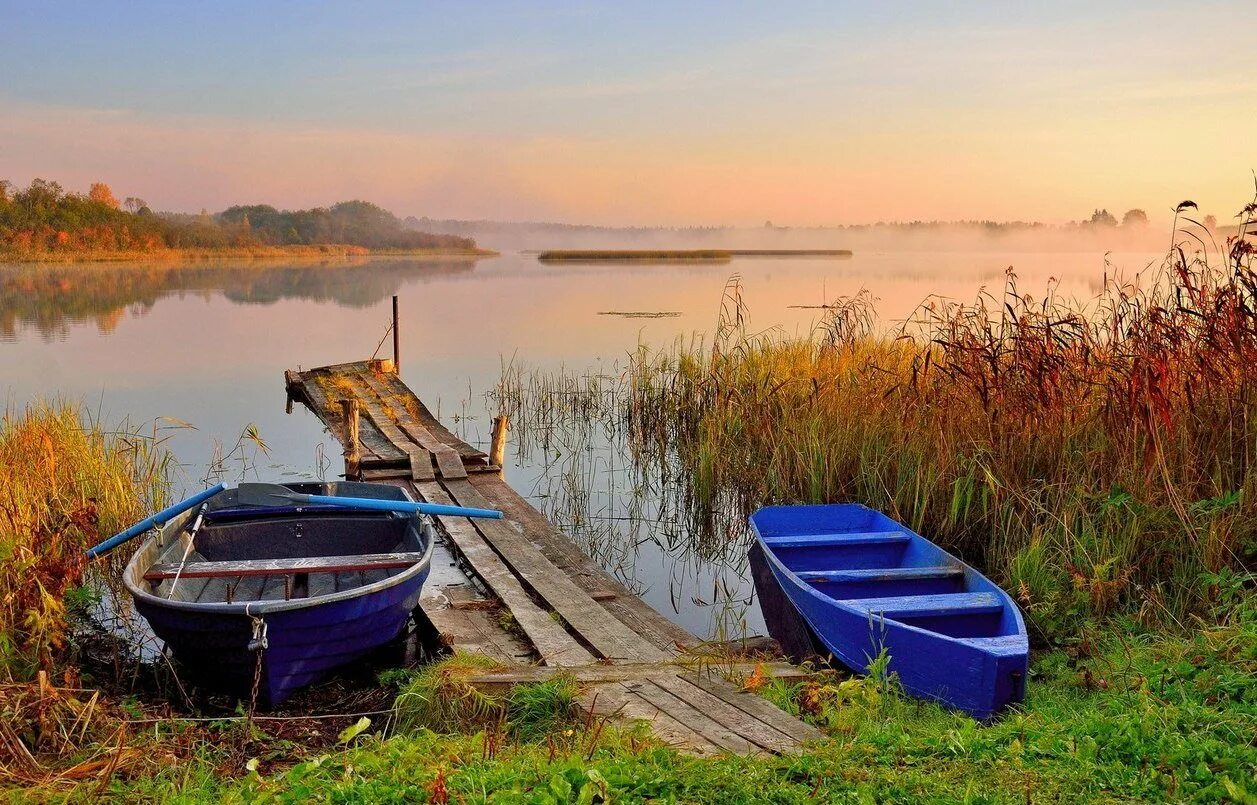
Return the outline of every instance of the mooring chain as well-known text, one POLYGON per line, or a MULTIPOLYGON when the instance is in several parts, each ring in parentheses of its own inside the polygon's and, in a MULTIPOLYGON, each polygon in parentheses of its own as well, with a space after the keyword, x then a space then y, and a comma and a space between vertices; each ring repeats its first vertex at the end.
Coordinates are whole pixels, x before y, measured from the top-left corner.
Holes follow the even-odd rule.
POLYGON ((251 604, 246 604, 245 611, 246 616, 250 618, 252 625, 252 636, 248 644, 248 650, 256 653, 255 669, 250 698, 250 716, 255 711, 260 687, 264 651, 268 648, 268 625, 261 616, 254 616, 248 611, 251 604))

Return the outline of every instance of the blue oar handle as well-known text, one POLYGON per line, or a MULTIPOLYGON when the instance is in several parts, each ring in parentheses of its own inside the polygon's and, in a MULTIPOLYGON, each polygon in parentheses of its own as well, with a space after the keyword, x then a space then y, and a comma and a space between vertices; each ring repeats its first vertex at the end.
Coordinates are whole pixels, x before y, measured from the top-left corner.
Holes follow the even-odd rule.
POLYGON ((503 519, 502 512, 495 510, 393 500, 314 495, 301 496, 312 503, 320 503, 352 508, 427 514, 441 516, 450 516, 493 519, 503 519))
POLYGON ((88 549, 86 555, 88 559, 97 557, 141 534, 158 524, 163 524, 179 514, 222 492, 224 487, 221 483, 205 490, 150 516, 120 533, 88 549))

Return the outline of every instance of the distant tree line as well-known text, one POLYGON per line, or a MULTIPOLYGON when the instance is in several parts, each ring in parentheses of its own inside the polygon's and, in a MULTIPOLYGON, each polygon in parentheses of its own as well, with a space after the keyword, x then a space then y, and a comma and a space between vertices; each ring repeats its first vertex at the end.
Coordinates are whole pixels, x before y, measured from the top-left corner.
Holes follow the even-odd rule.
POLYGON ((18 255, 63 252, 152 251, 170 248, 207 248, 339 244, 376 249, 436 249, 467 250, 476 248, 474 239, 455 235, 426 233, 409 229, 393 213, 366 201, 344 201, 331 207, 284 212, 268 205, 235 206, 217 214, 154 213, 143 199, 130 196, 120 203, 107 184, 94 183, 86 194, 67 192, 56 182, 35 178, 26 189, 17 189, 10 181, 0 180, 0 252, 18 255))

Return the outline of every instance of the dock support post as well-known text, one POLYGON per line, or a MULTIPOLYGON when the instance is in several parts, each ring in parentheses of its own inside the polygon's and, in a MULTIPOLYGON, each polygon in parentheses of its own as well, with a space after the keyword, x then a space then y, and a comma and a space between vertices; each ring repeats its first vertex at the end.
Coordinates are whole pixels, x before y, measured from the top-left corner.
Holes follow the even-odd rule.
POLYGON ((345 426, 344 458, 346 479, 354 479, 359 476, 360 464, 359 432, 359 400, 351 398, 340 399, 345 426))
POLYGON ((504 414, 494 417, 492 431, 490 463, 501 468, 505 463, 505 457, 506 435, 509 428, 509 416, 504 414))
POLYGON ((393 353, 394 371, 400 378, 400 342, 398 325, 399 323, 399 301, 397 295, 392 295, 392 321, 393 353))

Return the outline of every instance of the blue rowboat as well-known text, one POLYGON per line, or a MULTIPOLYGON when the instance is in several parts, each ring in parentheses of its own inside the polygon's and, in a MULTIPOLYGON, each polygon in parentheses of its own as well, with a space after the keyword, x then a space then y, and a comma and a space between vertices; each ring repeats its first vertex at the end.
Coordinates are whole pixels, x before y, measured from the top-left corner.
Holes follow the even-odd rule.
POLYGON ((772 575, 815 639, 851 670, 862 674, 883 651, 904 689, 912 695, 935 700, 985 722, 1008 704, 1024 700, 1028 657, 1028 639, 1021 613, 1009 595, 972 568, 885 515, 857 504, 770 506, 755 512, 749 520, 772 575))
MULTIPOLYGON (((432 561, 433 532, 419 515, 318 505, 262 506, 241 504, 234 489, 222 491, 172 520, 140 546, 125 568, 123 579, 139 611, 177 659, 182 672, 205 686, 253 698, 263 707, 279 705, 295 691, 360 658, 400 635, 417 604, 432 561)), ((411 500, 404 490, 386 484, 346 483, 284 485, 296 493, 391 500, 411 500)))

